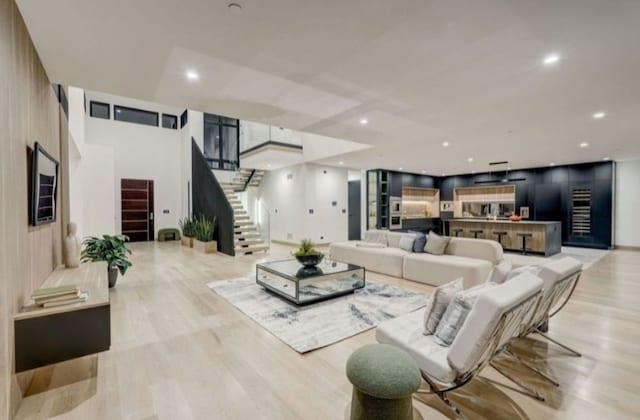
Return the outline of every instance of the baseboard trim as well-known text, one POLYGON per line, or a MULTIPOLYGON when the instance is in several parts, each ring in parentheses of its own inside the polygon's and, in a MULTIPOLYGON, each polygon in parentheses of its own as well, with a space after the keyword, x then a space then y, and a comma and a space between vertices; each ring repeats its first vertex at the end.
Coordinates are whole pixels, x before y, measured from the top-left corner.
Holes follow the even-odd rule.
POLYGON ((614 249, 619 250, 640 251, 640 246, 633 246, 619 245, 615 245, 614 248, 614 249))

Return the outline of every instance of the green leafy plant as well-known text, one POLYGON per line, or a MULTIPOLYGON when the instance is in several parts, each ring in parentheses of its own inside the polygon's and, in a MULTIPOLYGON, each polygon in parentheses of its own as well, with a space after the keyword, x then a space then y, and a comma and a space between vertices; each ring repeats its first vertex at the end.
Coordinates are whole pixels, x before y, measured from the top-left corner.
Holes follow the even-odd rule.
POLYGON ((193 219, 194 224, 194 228, 195 238, 199 241, 204 242, 208 242, 213 241, 216 223, 216 218, 210 219, 205 216, 201 214, 193 219))
POLYGON ((318 256, 323 255, 320 251, 316 250, 314 245, 310 239, 302 239, 300 246, 297 251, 292 254, 296 257, 301 257, 305 256, 314 255, 318 256))
POLYGON ((190 217, 185 217, 185 218, 179 221, 180 228, 183 236, 192 238, 196 236, 196 232, 195 219, 194 219, 190 217))
POLYGON ((124 235, 103 235, 102 238, 94 237, 88 237, 83 242, 84 247, 81 253, 81 262, 87 262, 106 261, 109 268, 117 267, 122 276, 132 264, 127 257, 132 252, 125 246, 125 242, 130 239, 124 235))

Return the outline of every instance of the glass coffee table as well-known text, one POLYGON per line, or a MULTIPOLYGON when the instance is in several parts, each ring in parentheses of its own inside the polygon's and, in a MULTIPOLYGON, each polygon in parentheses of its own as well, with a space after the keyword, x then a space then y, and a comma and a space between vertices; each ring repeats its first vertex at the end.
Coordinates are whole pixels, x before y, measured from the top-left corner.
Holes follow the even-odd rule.
POLYGON ((303 305, 328 299, 352 293, 357 289, 365 287, 365 268, 360 266, 326 259, 315 267, 311 268, 305 268, 295 259, 269 262, 256 265, 256 283, 268 290, 298 305, 303 305))

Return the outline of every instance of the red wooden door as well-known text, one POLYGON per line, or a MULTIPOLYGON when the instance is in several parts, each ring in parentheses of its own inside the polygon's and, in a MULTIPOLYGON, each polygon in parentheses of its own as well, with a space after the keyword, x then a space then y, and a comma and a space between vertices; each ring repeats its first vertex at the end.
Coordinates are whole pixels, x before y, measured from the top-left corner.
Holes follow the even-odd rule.
POLYGON ((154 241, 154 195, 153 180, 121 179, 121 226, 122 234, 128 236, 131 241, 154 241))

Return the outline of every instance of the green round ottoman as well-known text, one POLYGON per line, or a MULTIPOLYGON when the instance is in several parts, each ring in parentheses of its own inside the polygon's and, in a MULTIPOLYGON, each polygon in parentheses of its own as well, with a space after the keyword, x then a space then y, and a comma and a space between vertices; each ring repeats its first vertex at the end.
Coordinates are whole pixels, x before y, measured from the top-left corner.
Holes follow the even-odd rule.
POLYGON ((409 420, 413 419, 412 394, 420 387, 421 381, 420 371, 414 360, 405 352, 393 346, 382 344, 371 344, 358 349, 349 357, 346 367, 346 373, 349 380, 353 385, 353 391, 351 409, 351 420, 409 420))

